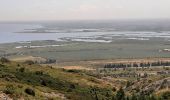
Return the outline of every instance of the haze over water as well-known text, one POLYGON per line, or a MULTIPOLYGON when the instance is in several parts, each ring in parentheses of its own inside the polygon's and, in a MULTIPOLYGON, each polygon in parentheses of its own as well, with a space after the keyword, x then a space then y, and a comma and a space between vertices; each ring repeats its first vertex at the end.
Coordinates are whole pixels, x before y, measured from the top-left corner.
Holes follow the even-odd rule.
POLYGON ((170 37, 170 25, 169 20, 139 20, 137 21, 73 21, 47 22, 43 22, 23 23, 1 23, 0 26, 0 32, 1 36, 0 39, 0 43, 16 42, 23 41, 45 40, 68 41, 75 41, 94 42, 107 42, 105 43, 113 42, 114 39, 129 39, 134 40, 132 39, 139 40, 150 40, 150 38, 162 38, 168 41, 169 41, 170 37))

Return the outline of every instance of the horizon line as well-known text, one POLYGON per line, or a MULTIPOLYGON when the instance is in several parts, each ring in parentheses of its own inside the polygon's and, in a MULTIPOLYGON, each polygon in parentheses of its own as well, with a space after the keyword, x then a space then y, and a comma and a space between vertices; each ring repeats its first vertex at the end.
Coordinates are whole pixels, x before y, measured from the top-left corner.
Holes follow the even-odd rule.
POLYGON ((78 20, 74 19, 73 20, 69 19, 55 20, 0 20, 0 23, 12 23, 19 22, 17 23, 24 22, 29 22, 27 23, 32 22, 80 22, 83 21, 81 22, 86 21, 102 21, 100 22, 105 21, 150 21, 148 20, 153 21, 157 21, 155 20, 160 21, 165 21, 169 20, 170 22, 170 18, 145 18, 141 19, 143 18, 139 19, 135 19, 132 18, 128 19, 76 19, 78 20))

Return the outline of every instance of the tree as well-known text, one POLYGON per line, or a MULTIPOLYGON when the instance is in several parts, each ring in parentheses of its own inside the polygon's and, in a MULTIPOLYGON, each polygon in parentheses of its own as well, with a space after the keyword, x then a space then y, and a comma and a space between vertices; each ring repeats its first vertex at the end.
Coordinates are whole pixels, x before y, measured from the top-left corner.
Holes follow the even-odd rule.
POLYGON ((126 88, 130 87, 131 83, 130 81, 127 81, 126 88))
POLYGON ((170 92, 166 92, 161 95, 161 100, 170 100, 170 92))
POLYGON ((137 96, 133 93, 131 99, 132 100, 137 100, 137 96))
POLYGON ((153 95, 151 95, 149 99, 150 100, 157 100, 155 96, 153 95))
POLYGON ((94 100, 99 100, 97 93, 96 88, 92 88, 90 92, 92 96, 93 98, 94 96, 94 100))
POLYGON ((139 100, 146 100, 146 94, 145 96, 144 91, 143 91, 139 94, 138 99, 139 100))
POLYGON ((116 96, 116 100, 125 100, 125 94, 122 88, 120 88, 117 92, 116 96))

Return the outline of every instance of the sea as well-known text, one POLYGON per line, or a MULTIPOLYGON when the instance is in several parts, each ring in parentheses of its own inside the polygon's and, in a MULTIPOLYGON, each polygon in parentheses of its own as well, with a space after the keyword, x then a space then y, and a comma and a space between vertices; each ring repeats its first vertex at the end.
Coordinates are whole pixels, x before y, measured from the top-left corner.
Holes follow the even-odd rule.
POLYGON ((114 40, 120 40, 122 39, 144 41, 148 41, 151 39, 156 38, 160 38, 165 40, 166 41, 170 41, 170 20, 105 20, 99 21, 89 20, 87 21, 47 21, 27 22, 0 22, 0 43, 7 43, 20 42, 39 41, 44 40, 65 41, 71 41, 92 42, 112 43, 114 40))

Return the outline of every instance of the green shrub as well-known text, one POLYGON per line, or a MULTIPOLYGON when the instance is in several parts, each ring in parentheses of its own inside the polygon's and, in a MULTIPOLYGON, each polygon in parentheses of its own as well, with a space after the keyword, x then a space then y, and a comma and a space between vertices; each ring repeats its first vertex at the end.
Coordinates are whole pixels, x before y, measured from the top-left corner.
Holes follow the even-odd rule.
POLYGON ((133 93, 131 97, 131 100, 138 100, 137 95, 133 93))
POLYGON ((113 92, 116 92, 116 88, 114 86, 112 89, 113 92))
POLYGON ((17 64, 18 67, 20 67, 20 64, 17 64))
POLYGON ((41 80, 41 85, 46 86, 47 86, 47 84, 45 80, 41 80))
POLYGON ((133 82, 127 81, 126 86, 126 88, 130 87, 132 83, 133 82))
POLYGON ((25 73, 25 68, 23 67, 21 68, 19 68, 18 71, 23 73, 24 71, 25 73))
POLYGON ((118 100, 125 100, 125 94, 122 88, 121 88, 117 91, 116 98, 118 100))
POLYGON ((32 61, 30 60, 29 60, 28 60, 23 63, 30 65, 36 64, 32 61))
POLYGON ((76 89, 76 86, 74 84, 70 84, 70 88, 72 89, 76 89))
POLYGON ((34 90, 30 88, 26 88, 25 90, 25 94, 26 93, 30 95, 35 96, 35 91, 34 90))
POLYGON ((14 94, 15 93, 15 89, 13 85, 7 85, 4 91, 4 93, 9 94, 14 94))
POLYGON ((79 73, 81 71, 72 69, 71 70, 67 70, 67 72, 74 73, 79 73))
POLYGON ((6 67, 2 64, 0 64, 0 67, 6 67))
POLYGON ((161 95, 160 100, 170 100, 170 92, 168 92, 170 91, 166 92, 161 95))
POLYGON ((43 72, 41 71, 36 71, 35 74, 38 75, 43 75, 43 72))
POLYGON ((1 59, 0 57, 0 62, 5 63, 9 63, 11 61, 7 59, 8 58, 3 57, 1 59))

